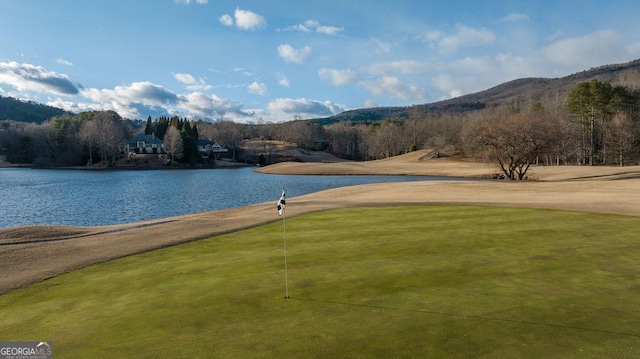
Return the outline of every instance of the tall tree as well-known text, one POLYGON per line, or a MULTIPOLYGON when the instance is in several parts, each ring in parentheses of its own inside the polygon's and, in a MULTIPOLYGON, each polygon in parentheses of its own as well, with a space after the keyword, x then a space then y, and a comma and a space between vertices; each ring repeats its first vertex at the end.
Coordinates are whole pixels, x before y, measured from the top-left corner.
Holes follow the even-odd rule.
POLYGON ((163 116, 158 119, 154 127, 155 127, 155 136, 158 138, 164 138, 169 126, 169 122, 167 118, 163 116))
POLYGON ((612 117, 612 108, 613 90, 611 84, 607 82, 601 82, 595 79, 588 82, 584 82, 580 83, 573 88, 568 95, 567 100, 567 107, 570 113, 576 116, 580 119, 583 129, 582 141, 586 156, 590 165, 594 165, 594 157, 597 151, 602 149, 604 134, 603 129, 605 124, 612 117))
POLYGON ((122 119, 115 111, 104 111, 96 114, 95 118, 98 136, 97 142, 100 149, 101 157, 103 163, 111 163, 115 162, 115 158, 119 151, 119 147, 125 136, 124 129, 122 123, 122 119))
POLYGON ((145 127, 144 135, 150 135, 154 133, 154 126, 152 121, 151 116, 148 116, 145 127))
POLYGON ((409 116, 404 125, 407 134, 411 140, 409 150, 412 151, 416 150, 427 141, 426 136, 423 136, 424 131, 425 127, 420 125, 421 122, 425 122, 425 115, 424 110, 417 106, 414 106, 409 109, 409 116))
POLYGON ((99 136, 97 122, 93 120, 83 121, 78 134, 80 138, 84 141, 88 148, 89 160, 88 165, 93 165, 93 150, 96 145, 98 141, 99 136))
POLYGON ((171 155, 171 164, 177 159, 181 159, 183 156, 183 141, 181 133, 176 127, 172 126, 166 131, 163 141, 164 141, 165 151, 171 155))
POLYGON ((197 131, 194 131, 191 125, 190 121, 186 120, 179 122, 181 126, 180 132, 182 137, 183 147, 183 154, 182 161, 188 163, 193 166, 195 166, 199 159, 199 154, 197 146, 197 131))
POLYGON ((620 166, 624 165, 626 159, 632 154, 637 137, 637 127, 636 125, 628 114, 624 112, 618 112, 613 118, 607 129, 607 143, 615 159, 614 159, 620 166))

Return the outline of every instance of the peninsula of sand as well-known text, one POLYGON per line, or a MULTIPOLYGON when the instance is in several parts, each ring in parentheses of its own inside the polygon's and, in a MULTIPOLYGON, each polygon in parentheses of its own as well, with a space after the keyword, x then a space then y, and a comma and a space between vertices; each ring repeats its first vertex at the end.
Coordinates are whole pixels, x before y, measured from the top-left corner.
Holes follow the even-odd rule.
MULTIPOLYGON (((314 174, 337 175, 374 174, 464 177, 469 181, 431 181, 375 184, 338 188, 287 199, 286 216, 292 217, 315 211, 362 206, 398 205, 426 205, 449 204, 544 208, 640 216, 640 166, 615 167, 603 166, 533 166, 529 171, 529 181, 489 180, 499 170, 493 165, 446 158, 436 158, 426 149, 383 160, 364 162, 287 162, 260 168, 258 172, 278 174, 314 174)), ((173 245, 202 239, 279 220, 275 197, 273 202, 123 225, 96 227, 31 226, 0 229, 0 294, 67 272, 97 263, 173 245)))

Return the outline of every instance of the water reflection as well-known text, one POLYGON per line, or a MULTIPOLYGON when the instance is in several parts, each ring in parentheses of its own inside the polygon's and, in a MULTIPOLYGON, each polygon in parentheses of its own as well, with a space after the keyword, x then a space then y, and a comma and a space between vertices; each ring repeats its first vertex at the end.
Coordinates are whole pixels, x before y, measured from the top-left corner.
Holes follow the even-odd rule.
POLYGON ((252 168, 200 170, 115 171, 103 172, 63 170, 36 170, 21 168, 2 168, 0 172, 0 228, 12 226, 35 224, 56 224, 82 226, 120 224, 247 205, 277 200, 281 193, 281 188, 285 186, 289 198, 331 188, 370 183, 439 180, 444 178, 415 176, 325 176, 269 175, 252 172, 252 168))

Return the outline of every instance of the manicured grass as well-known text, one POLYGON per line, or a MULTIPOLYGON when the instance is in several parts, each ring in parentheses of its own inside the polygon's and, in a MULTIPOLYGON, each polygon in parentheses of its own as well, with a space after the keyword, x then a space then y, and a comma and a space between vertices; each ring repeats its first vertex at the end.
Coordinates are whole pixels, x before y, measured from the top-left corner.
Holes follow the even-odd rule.
POLYGON ((640 218, 561 211, 463 206, 411 206, 336 210, 286 219, 290 299, 284 300, 283 222, 95 265, 0 296, 0 341, 51 340, 56 358, 122 357, 285 358, 393 357, 398 358, 632 358, 640 356, 640 218))

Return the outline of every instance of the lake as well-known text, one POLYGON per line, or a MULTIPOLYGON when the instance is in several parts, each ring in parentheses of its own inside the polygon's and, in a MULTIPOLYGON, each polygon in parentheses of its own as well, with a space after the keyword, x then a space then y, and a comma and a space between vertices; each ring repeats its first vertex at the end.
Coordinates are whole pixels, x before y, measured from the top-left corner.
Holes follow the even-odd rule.
POLYGON ((252 171, 252 167, 227 169, 179 170, 119 171, 52 170, 19 168, 0 168, 0 228, 24 225, 47 224, 86 226, 120 224, 249 205, 271 201, 276 203, 284 186, 289 198, 332 188, 369 183, 435 180, 457 180, 449 178, 414 176, 316 176, 260 174, 252 171))

